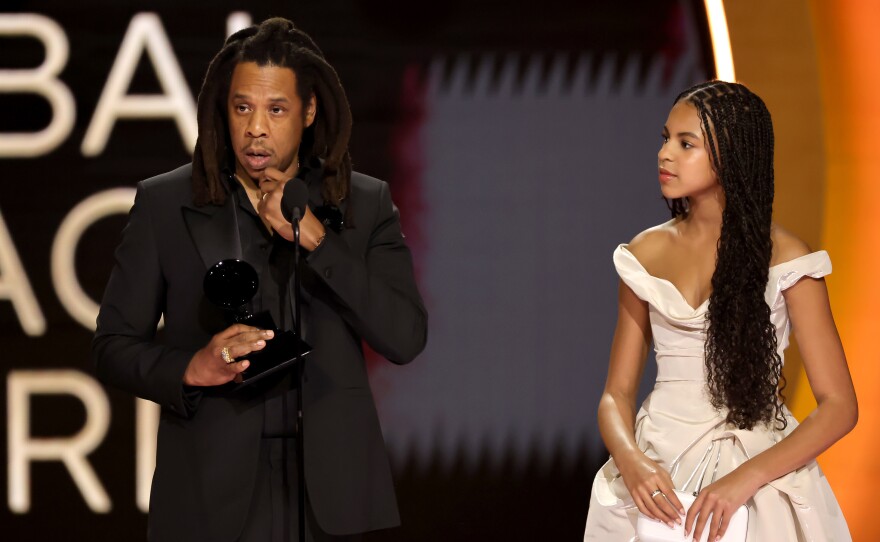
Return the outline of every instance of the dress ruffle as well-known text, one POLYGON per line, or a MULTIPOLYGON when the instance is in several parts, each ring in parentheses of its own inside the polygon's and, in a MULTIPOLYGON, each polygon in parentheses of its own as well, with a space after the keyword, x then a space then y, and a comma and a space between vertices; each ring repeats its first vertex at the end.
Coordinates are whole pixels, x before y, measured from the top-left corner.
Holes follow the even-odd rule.
MULTIPOLYGON (((676 287, 670 281, 651 275, 628 249, 626 244, 620 244, 613 253, 613 261, 619 276, 638 297, 650 304, 669 319, 682 323, 697 323, 703 326, 705 313, 708 308, 708 300, 695 308, 689 305, 676 287)), ((828 253, 823 250, 810 253, 777 265, 770 268, 765 298, 772 309, 784 300, 783 292, 804 277, 821 278, 832 273, 832 265, 828 253)))

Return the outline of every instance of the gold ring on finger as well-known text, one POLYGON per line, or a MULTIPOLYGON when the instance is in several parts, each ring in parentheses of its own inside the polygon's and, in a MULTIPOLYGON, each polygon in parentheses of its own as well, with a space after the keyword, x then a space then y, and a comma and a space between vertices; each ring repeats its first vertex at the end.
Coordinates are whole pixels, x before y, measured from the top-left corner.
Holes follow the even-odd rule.
POLYGON ((234 362, 234 360, 231 355, 229 347, 223 347, 221 350, 220 356, 226 364, 229 364, 234 362))

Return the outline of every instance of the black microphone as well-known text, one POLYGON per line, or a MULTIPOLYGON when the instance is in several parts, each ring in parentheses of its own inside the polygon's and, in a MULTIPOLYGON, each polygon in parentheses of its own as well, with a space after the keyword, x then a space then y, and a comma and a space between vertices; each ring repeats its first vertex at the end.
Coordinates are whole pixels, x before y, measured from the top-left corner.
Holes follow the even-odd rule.
POLYGON ((283 190, 283 195, 281 203, 281 211, 285 219, 291 222, 295 219, 300 219, 303 215, 309 199, 309 193, 305 182, 295 177, 286 183, 283 190))
MULTIPOLYGON (((301 302, 301 282, 299 268, 299 262, 301 249, 300 242, 300 226, 299 222, 305 211, 309 195, 306 183, 299 179, 293 178, 284 185, 281 209, 283 216, 292 223, 293 235, 293 262, 294 276, 292 297, 294 306, 294 333, 297 338, 302 338, 301 302)), ((297 458, 298 488, 298 510, 299 522, 298 526, 299 540, 306 540, 305 521, 306 514, 305 505, 306 497, 304 480, 305 480, 304 452, 303 411, 303 395, 302 391, 304 378, 302 352, 296 354, 296 384, 299 391, 296 395, 296 410, 297 414, 296 431, 297 458)), ((288 289, 292 285, 288 281, 288 289)))

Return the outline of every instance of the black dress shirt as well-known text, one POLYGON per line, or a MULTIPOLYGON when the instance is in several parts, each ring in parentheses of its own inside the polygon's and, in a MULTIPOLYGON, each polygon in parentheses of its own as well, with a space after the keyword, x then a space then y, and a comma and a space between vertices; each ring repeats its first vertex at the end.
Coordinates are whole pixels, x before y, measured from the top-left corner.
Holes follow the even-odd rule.
MULTIPOLYGON (((258 293, 252 300, 252 314, 268 311, 279 330, 293 330, 292 292, 289 287, 289 281, 294 265, 293 244, 267 228, 251 203, 243 186, 231 174, 229 178, 233 196, 237 202, 235 209, 243 260, 251 264, 257 272, 259 279, 258 293)), ((265 421, 263 429, 263 437, 295 437, 296 409, 296 393, 292 369, 287 371, 284 382, 289 382, 291 391, 265 399, 265 421)))

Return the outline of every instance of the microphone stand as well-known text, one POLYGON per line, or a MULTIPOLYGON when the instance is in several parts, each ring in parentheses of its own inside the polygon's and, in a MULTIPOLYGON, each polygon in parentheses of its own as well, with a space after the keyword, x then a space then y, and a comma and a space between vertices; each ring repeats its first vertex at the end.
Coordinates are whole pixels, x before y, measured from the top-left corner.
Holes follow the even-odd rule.
MULTIPOLYGON (((298 494, 298 512, 299 542, 306 542, 306 508, 305 503, 306 499, 305 476, 303 413, 303 367, 304 361, 299 348, 297 348, 295 365, 296 369, 296 383, 297 389, 296 400, 297 418, 296 422, 298 494)), ((301 308, 301 291, 299 265, 300 253, 300 209, 295 207, 292 221, 294 241, 294 331, 298 340, 302 341, 301 308)))

